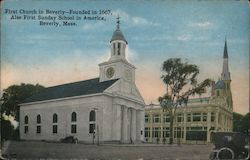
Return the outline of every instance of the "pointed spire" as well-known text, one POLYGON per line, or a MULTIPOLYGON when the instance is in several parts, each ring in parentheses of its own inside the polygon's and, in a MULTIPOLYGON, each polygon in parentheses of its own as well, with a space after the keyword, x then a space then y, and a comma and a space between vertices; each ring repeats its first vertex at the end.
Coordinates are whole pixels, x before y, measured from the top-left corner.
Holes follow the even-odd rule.
POLYGON ((120 18, 118 14, 117 21, 117 29, 119 29, 120 25, 120 18))
POLYGON ((227 40, 225 37, 224 55, 223 53, 223 67, 221 75, 221 80, 224 80, 222 81, 227 80, 231 80, 230 75, 228 64, 228 59, 227 44, 227 40))
POLYGON ((225 42, 224 49, 224 53, 223 58, 225 58, 223 59, 228 58, 227 45, 227 40, 225 36, 225 42))

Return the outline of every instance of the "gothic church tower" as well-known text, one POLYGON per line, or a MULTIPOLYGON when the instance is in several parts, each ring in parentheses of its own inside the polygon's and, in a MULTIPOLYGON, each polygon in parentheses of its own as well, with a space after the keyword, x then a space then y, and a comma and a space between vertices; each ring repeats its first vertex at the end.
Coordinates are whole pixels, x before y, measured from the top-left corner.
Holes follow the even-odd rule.
POLYGON ((226 99, 227 105, 231 110, 233 109, 233 105, 231 89, 231 78, 229 70, 228 61, 227 40, 225 39, 224 51, 223 58, 223 64, 222 69, 221 78, 215 85, 215 91, 216 97, 224 97, 226 99))

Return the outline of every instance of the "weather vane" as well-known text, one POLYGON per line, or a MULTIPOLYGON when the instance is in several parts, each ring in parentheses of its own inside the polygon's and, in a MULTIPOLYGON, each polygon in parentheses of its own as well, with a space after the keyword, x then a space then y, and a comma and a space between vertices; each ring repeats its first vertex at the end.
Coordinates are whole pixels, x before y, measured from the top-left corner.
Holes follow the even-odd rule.
POLYGON ((117 22, 117 29, 119 29, 120 22, 120 18, 118 13, 117 22))

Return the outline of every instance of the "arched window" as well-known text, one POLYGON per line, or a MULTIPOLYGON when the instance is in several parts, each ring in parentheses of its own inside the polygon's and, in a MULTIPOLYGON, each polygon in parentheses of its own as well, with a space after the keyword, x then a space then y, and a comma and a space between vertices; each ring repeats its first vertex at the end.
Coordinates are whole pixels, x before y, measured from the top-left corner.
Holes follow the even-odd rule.
POLYGON ((77 120, 77 116, 76 112, 73 112, 71 115, 71 123, 72 121, 71 126, 71 133, 77 133, 77 126, 76 122, 77 120))
POLYGON ((90 122, 95 121, 95 112, 96 111, 92 110, 89 115, 89 120, 90 122))
POLYGON ((24 119, 24 123, 27 124, 28 124, 28 116, 26 115, 24 119))
POLYGON ((76 122, 77 120, 77 115, 74 111, 71 116, 71 120, 72 122, 76 122))
POLYGON ((58 117, 56 113, 54 113, 53 116, 53 121, 52 130, 53 134, 57 134, 58 126, 57 128, 58 117))
POLYGON ((37 115, 37 126, 36 133, 40 134, 41 132, 41 124, 40 126, 41 122, 41 116, 39 115, 37 115))
POLYGON ((95 127, 96 123, 95 125, 96 118, 96 114, 94 110, 92 110, 91 112, 90 110, 89 117, 89 133, 90 133, 94 134, 95 132, 95 127))
POLYGON ((120 55, 120 47, 121 49, 120 45, 122 44, 118 43, 118 55, 120 55))
POLYGON ((57 115, 58 114, 53 114, 53 123, 57 123, 58 120, 57 115))
POLYGON ((37 124, 40 124, 41 122, 41 116, 39 115, 37 115, 37 124))
POLYGON ((27 114, 24 118, 24 125, 25 123, 24 128, 24 133, 27 134, 29 130, 28 127, 28 118, 27 114))

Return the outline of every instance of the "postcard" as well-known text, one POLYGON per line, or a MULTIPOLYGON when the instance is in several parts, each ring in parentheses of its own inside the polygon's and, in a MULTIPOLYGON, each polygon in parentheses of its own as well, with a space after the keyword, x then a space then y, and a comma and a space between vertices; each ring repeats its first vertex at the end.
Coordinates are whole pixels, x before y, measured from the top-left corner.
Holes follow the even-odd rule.
POLYGON ((107 1, 95 0, 2 0, 1 5, 1 79, 0 83, 1 101, 1 159, 123 159, 218 159, 222 158, 233 159, 249 157, 246 138, 249 131, 249 80, 249 2, 245 0, 162 0, 111 0, 107 1))

